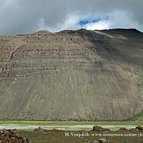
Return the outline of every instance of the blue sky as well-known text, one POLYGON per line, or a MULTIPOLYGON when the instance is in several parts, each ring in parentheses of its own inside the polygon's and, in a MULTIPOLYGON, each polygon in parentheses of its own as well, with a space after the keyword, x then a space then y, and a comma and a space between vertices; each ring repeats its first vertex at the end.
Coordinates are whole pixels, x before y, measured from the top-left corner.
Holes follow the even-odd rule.
POLYGON ((78 24, 81 26, 84 26, 90 23, 96 23, 102 20, 102 18, 92 19, 93 18, 88 18, 86 19, 81 19, 78 24))
POLYGON ((103 17, 93 18, 91 17, 83 19, 81 19, 78 23, 81 27, 85 27, 83 26, 94 23, 99 23, 99 22, 108 20, 111 18, 109 16, 105 16, 103 17))

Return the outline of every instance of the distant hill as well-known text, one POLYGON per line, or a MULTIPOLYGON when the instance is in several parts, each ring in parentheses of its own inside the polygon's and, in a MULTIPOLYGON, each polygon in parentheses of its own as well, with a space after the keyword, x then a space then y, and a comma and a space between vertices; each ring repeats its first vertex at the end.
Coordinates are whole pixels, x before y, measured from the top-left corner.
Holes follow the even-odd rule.
POLYGON ((87 31, 89 30, 81 29, 76 31, 67 30, 56 33, 51 33, 47 31, 41 31, 30 34, 21 34, 14 36, 0 36, 0 119, 3 120, 83 120, 124 120, 128 119, 139 120, 143 120, 143 40, 143 33, 134 29, 118 29, 87 31))

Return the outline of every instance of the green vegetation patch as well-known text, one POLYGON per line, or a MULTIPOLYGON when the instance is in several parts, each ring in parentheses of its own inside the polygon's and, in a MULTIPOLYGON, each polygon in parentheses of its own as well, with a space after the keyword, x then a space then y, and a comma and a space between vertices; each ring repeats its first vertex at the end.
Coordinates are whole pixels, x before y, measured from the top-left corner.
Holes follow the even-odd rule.
POLYGON ((138 79, 139 86, 142 86, 143 88, 143 68, 137 71, 138 79))
POLYGON ((143 125, 143 122, 127 121, 113 121, 105 122, 107 121, 103 122, 89 122, 91 121, 84 122, 68 121, 0 121, 0 125, 12 125, 10 124, 19 125, 28 125, 43 126, 67 126, 82 125, 143 125))

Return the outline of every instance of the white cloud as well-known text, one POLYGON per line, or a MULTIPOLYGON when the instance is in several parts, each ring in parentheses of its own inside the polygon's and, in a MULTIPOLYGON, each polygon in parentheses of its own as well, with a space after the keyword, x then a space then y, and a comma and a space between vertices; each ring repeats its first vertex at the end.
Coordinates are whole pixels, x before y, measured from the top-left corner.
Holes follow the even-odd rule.
POLYGON ((133 14, 126 11, 113 11, 111 15, 112 19, 110 23, 110 28, 118 28, 116 27, 121 28, 139 28, 137 29, 142 30, 142 26, 136 21, 134 20, 133 15, 133 14))
POLYGON ((35 28, 39 30, 45 29, 45 23, 44 18, 40 18, 40 19, 36 27, 35 28))
POLYGON ((121 0, 117 1, 113 0, 75 0, 61 0, 63 1, 55 0, 0 0, 0 34, 9 34, 24 33, 31 32, 35 31, 39 29, 47 29, 51 31, 57 31, 65 29, 77 29, 82 27, 77 24, 81 19, 91 17, 95 18, 100 16, 103 17, 106 15, 113 16, 113 18, 108 21, 101 21, 96 23, 92 23, 86 26, 86 28, 91 29, 114 28, 122 27, 127 28, 133 27, 139 29, 143 31, 142 26, 143 28, 143 10, 142 8, 143 4, 143 0, 121 0))
POLYGON ((88 30, 100 30, 114 28, 137 28, 140 30, 142 30, 142 26, 137 23, 137 22, 133 20, 133 15, 125 11, 117 11, 117 10, 111 13, 106 13, 106 17, 104 14, 96 15, 90 14, 84 15, 80 15, 80 14, 75 12, 67 15, 65 19, 62 21, 57 23, 53 26, 49 26, 46 23, 44 18, 40 18, 38 23, 37 24, 34 29, 34 31, 39 30, 44 30, 44 29, 48 30, 52 32, 55 32, 64 30, 68 30, 68 29, 72 30, 76 30, 82 28, 84 28, 88 30), (90 22, 84 25, 80 25, 79 22, 80 21, 83 19, 92 19, 93 16, 93 21, 96 16, 98 20, 98 18, 100 19, 101 17, 101 20, 100 20, 96 22, 90 22), (107 18, 108 17, 110 18, 107 18))
POLYGON ((69 29, 74 30, 78 28, 79 28, 81 27, 77 25, 78 21, 80 20, 80 16, 76 15, 70 15, 72 14, 68 15, 66 19, 63 24, 58 24, 61 25, 57 28, 60 30, 62 30, 69 29))
POLYGON ((97 22, 96 22, 88 24, 84 27, 85 29, 90 30, 98 30, 109 29, 110 25, 110 22, 108 21, 103 21, 105 20, 97 22))

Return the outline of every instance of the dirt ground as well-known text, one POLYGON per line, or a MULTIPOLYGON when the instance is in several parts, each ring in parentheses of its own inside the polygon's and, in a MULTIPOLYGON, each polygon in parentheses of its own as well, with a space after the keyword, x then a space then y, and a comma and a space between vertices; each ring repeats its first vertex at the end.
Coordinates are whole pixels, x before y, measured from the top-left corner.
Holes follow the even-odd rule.
POLYGON ((0 130, 0 143, 143 143, 143 127, 137 127, 129 130, 125 128, 120 128, 119 130, 115 131, 110 131, 110 129, 103 128, 99 126, 94 126, 92 131, 87 131, 83 130, 79 131, 75 131, 57 130, 56 129, 50 130, 45 130, 41 128, 38 128, 34 130, 5 130, 7 129, 0 130))
POLYGON ((124 128, 119 129, 121 130, 115 131, 111 131, 107 129, 101 130, 87 131, 81 130, 83 131, 68 131, 50 130, 44 130, 40 128, 33 131, 19 131, 19 135, 29 139, 30 142, 33 143, 143 143, 143 131, 135 128, 135 129, 128 130, 124 128))

